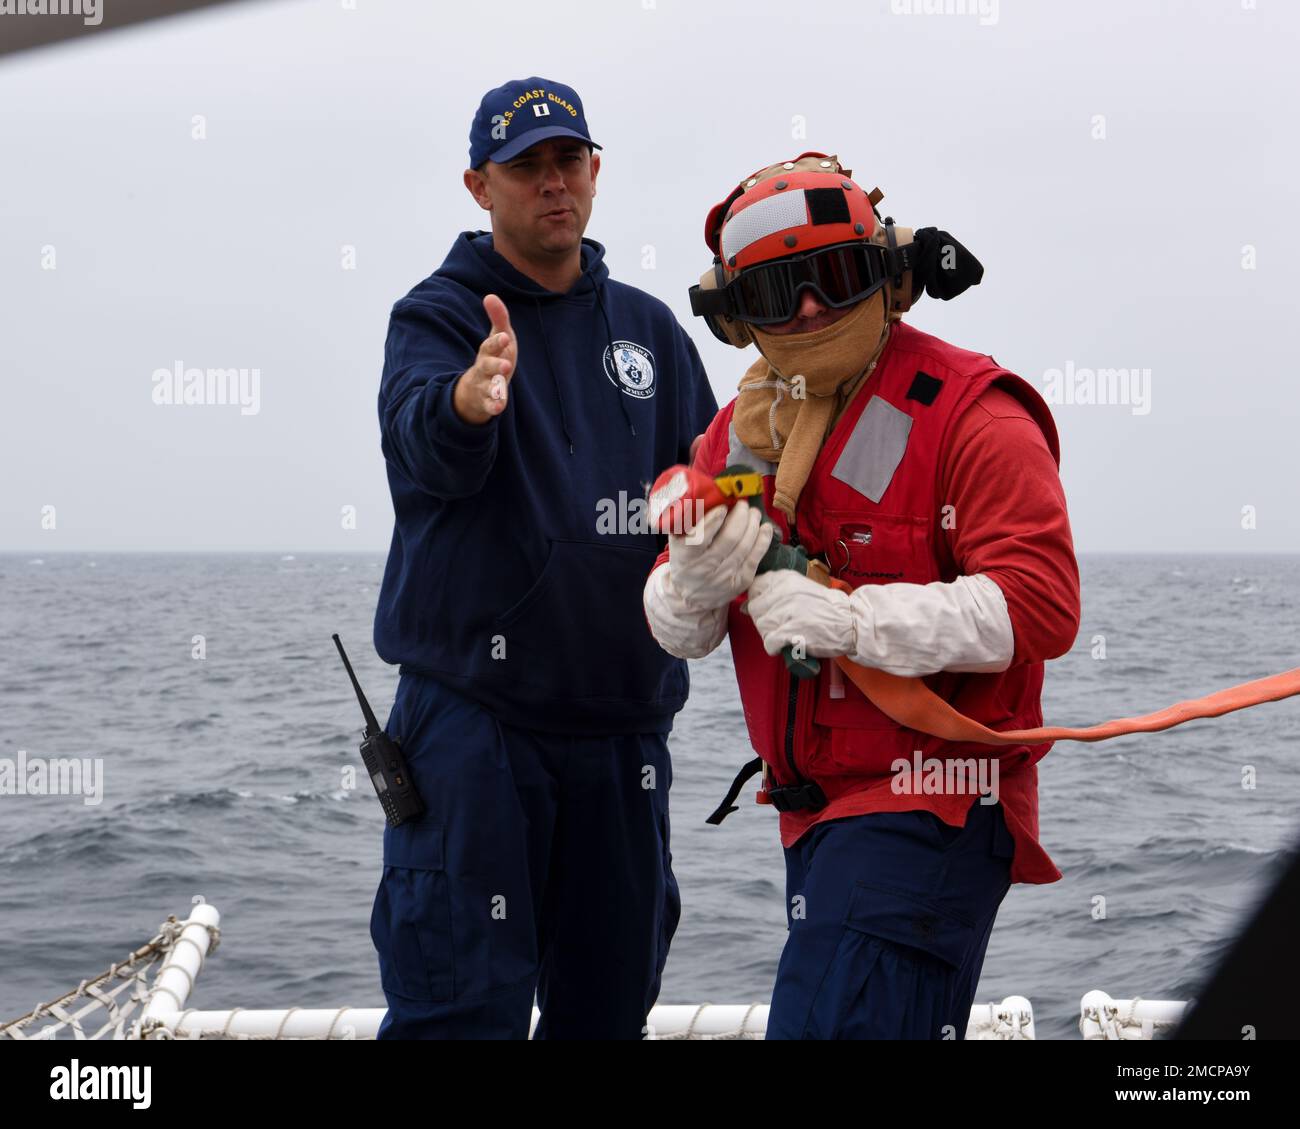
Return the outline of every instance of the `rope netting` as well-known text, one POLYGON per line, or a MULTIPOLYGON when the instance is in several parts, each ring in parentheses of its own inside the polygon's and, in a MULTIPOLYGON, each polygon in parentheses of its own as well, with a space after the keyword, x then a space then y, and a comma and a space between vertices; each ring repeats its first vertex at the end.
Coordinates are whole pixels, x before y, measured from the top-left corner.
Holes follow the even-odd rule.
POLYGON ((18 1040, 68 1038, 83 1040, 132 1038, 136 1034, 128 1026, 135 1011, 149 1002, 155 990, 172 992, 159 984, 166 970, 185 971, 169 960, 181 945, 191 944, 198 950, 200 968, 207 952, 214 951, 219 943, 220 931, 216 924, 203 924, 210 938, 206 950, 182 934, 193 921, 178 921, 174 914, 169 916, 152 939, 97 976, 83 980, 72 990, 50 1002, 38 1004, 30 1013, 0 1024, 0 1037, 18 1040), (157 973, 151 986, 148 974, 156 968, 157 973))

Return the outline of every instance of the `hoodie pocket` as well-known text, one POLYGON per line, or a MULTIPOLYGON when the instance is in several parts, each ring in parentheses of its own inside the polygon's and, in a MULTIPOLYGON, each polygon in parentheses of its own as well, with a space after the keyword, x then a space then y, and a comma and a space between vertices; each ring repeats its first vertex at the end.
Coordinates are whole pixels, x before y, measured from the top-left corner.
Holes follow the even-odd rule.
POLYGON ((548 689, 556 698, 603 698, 651 701, 683 693, 685 680, 678 663, 660 649, 650 633, 643 611, 642 592, 657 555, 655 550, 568 540, 553 540, 543 569, 524 595, 494 622, 504 644, 506 668, 519 683, 548 689))
POLYGON ((552 567, 556 551, 557 542, 550 542, 545 560, 534 582, 514 604, 497 618, 498 626, 507 627, 516 623, 545 593, 548 587, 556 578, 557 570, 552 567))

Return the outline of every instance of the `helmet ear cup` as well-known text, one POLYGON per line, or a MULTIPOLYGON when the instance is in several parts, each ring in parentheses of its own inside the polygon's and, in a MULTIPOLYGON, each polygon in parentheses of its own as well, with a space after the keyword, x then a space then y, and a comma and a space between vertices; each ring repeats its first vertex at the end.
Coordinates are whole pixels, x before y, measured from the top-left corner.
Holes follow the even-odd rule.
MULTIPOLYGON (((704 314, 704 320, 716 338, 741 349, 754 342, 754 338, 747 324, 720 313, 704 314)), ((701 291, 720 290, 727 282, 721 260, 715 260, 713 266, 701 276, 699 287, 701 291)))
POLYGON ((894 225, 892 218, 888 217, 874 230, 871 241, 885 248, 888 256, 905 265, 905 269, 890 277, 887 287, 888 293, 888 316, 891 321, 897 320, 911 308, 914 298, 912 265, 915 252, 913 229, 894 225))

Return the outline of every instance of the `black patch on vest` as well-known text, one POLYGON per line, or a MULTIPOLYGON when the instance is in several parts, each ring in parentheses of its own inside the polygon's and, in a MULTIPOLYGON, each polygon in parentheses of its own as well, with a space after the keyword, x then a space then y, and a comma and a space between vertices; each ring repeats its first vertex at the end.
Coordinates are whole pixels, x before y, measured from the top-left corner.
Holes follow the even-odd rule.
POLYGON ((943 385, 943 381, 917 369, 912 383, 906 395, 907 399, 915 400, 927 406, 932 404, 943 385))
POLYGON ((815 225, 850 222, 851 218, 846 195, 840 188, 818 188, 806 190, 805 195, 808 206, 811 223, 815 225))

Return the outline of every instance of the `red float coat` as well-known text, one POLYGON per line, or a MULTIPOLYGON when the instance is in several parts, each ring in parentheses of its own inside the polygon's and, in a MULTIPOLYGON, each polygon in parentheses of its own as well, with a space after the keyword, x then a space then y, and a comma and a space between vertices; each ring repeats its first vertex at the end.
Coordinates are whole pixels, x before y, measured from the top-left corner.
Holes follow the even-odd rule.
MULTIPOLYGON (((924 676, 925 683, 962 713, 994 729, 1040 727, 1044 660, 1062 655, 1072 645, 1079 623, 1079 575, 1059 475, 1059 443, 1049 409, 1032 387, 985 355, 967 351, 899 322, 872 372, 828 435, 796 507, 795 535, 799 544, 855 587, 868 584, 921 585, 979 573, 993 580, 1003 592, 1015 639, 1011 666, 997 673, 941 672, 924 676)), ((816 780, 829 800, 823 809, 781 812, 781 841, 789 848, 817 822, 876 811, 929 810, 950 825, 963 826, 972 800, 971 791, 927 794, 897 789, 895 762, 924 758, 997 757, 999 798, 1016 845, 1011 881, 1046 884, 1062 876, 1038 841, 1037 764, 1052 744, 1004 747, 950 742, 898 726, 825 660, 816 679, 792 680, 781 657, 768 655, 739 598, 728 609, 728 631, 750 742, 766 764, 771 787, 816 780)), ((792 535, 784 516, 771 506, 775 469, 742 445, 731 425, 734 400, 714 417, 693 465, 715 476, 728 465, 744 461, 764 472, 765 502, 788 541, 792 535)))

